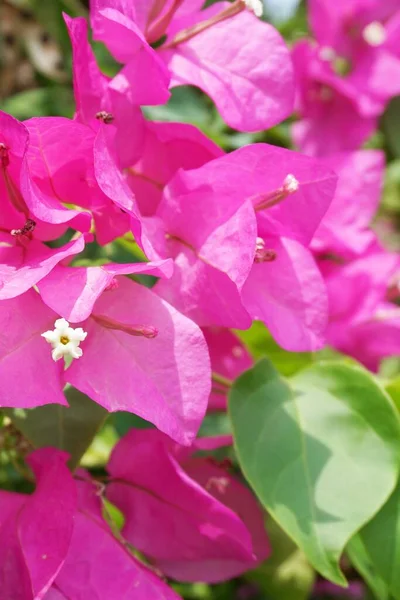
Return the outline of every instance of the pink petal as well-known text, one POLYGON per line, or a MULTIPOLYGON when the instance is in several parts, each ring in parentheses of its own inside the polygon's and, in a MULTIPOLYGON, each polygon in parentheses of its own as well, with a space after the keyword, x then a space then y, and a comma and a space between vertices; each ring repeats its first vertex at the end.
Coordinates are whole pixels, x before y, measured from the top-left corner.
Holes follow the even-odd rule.
MULTIPOLYGON (((224 120, 232 127, 241 131, 251 132, 268 128, 286 118, 293 108, 294 83, 292 65, 287 47, 276 30, 268 24, 260 21, 247 10, 213 26, 170 50, 160 49, 160 53, 173 75, 172 86, 190 84, 199 87, 213 99, 224 120), (265 60, 260 61, 259 56, 265 56, 265 60)), ((205 20, 224 9, 229 4, 219 2, 213 6, 197 13, 180 19, 172 24, 174 32, 193 25, 197 22, 205 20)))
POLYGON ((59 317, 45 305, 35 291, 31 290, 11 300, 4 300, 0 302, 0 327, 3 332, 0 342, 0 379, 2 383, 0 391, 0 406, 29 408, 46 404, 53 403, 67 405, 63 392, 60 364, 53 361, 51 357, 51 349, 45 340, 41 337, 41 333, 53 328, 55 319, 59 317))
MULTIPOLYGON (((117 480, 108 486, 107 494, 110 500, 120 508, 126 519, 123 534, 133 545, 152 558, 165 573, 187 581, 186 573, 192 563, 219 561, 241 561, 248 564, 252 561, 251 543, 248 531, 239 517, 188 476, 170 454, 161 437, 144 431, 138 433, 132 430, 114 449, 108 468, 111 476, 117 480), (152 535, 155 527, 158 535, 152 535)), ((206 576, 206 581, 214 579, 206 576)))
POLYGON ((247 311, 244 307, 238 287, 226 273, 197 257, 193 251, 183 247, 174 262, 174 271, 171 279, 166 282, 160 280, 154 289, 157 293, 179 310, 201 326, 213 326, 234 327, 245 329, 251 326, 251 319, 247 311))
POLYGON ((109 78, 102 74, 97 65, 95 57, 91 47, 87 40, 87 24, 85 19, 81 17, 76 18, 72 18, 65 14, 63 15, 71 41, 73 53, 73 72, 74 92, 76 107, 76 118, 82 123, 92 126, 96 123, 95 118, 96 113, 102 110, 110 109, 110 107, 101 104, 102 100, 107 100, 107 90, 109 78))
POLYGON ((380 151, 365 150, 351 153, 342 153, 328 156, 324 159, 324 163, 339 175, 338 184, 333 201, 315 234, 311 247, 318 252, 332 252, 345 257, 363 253, 374 239, 374 234, 369 228, 370 223, 378 207, 383 183, 384 156, 380 151))
POLYGON ((34 240, 27 241, 27 248, 19 245, 13 245, 15 242, 12 237, 4 236, 4 240, 0 246, 0 300, 12 298, 24 293, 37 283, 51 271, 58 263, 66 258, 80 253, 84 249, 85 243, 83 235, 60 248, 55 249, 51 249, 41 243, 34 240))
POLYGON ((137 600, 179 600, 179 596, 160 579, 134 557, 114 536, 107 523, 101 517, 101 510, 100 499, 95 496, 95 488, 91 485, 92 499, 90 505, 96 504, 95 513, 86 502, 75 516, 74 530, 68 555, 63 567, 55 582, 55 591, 45 597, 45 600, 57 600, 65 598, 77 600, 85 599, 107 600, 129 598, 137 600))
POLYGON ((177 123, 147 122, 145 144, 139 161, 128 168, 128 182, 136 197, 141 213, 146 216, 150 216, 155 213, 161 200, 163 188, 170 180, 179 168, 185 169, 194 169, 223 154, 222 150, 210 140, 199 130, 192 125, 184 123, 177 123))
POLYGON ((119 288, 104 293, 94 305, 93 315, 104 315, 125 324, 150 326, 158 329, 158 335, 152 339, 131 336, 123 332, 104 328, 96 321, 89 319, 84 326, 88 333, 82 358, 70 367, 66 373, 67 380, 74 386, 110 411, 125 410, 132 412, 150 421, 177 441, 187 445, 194 438, 204 415, 210 390, 210 371, 207 347, 203 336, 198 327, 151 291, 125 278, 119 278, 119 288), (99 360, 108 364, 107 370, 98 368, 99 360))
POLYGON ((285 349, 291 351, 315 351, 324 345, 328 311, 326 291, 323 280, 310 252, 295 240, 283 238, 265 238, 266 247, 276 251, 276 261, 255 264, 242 292, 244 304, 254 319, 262 320, 270 330, 276 341, 285 349))
POLYGON ((154 263, 108 264, 97 267, 56 267, 39 284, 40 292, 44 302, 68 321, 75 322, 82 322, 90 316, 94 305, 103 292, 113 281, 116 275, 145 273, 160 277, 168 277, 172 275, 173 264, 171 260, 167 260, 154 263))
POLYGON ((2 542, 0 546, 0 579, 2 595, 18 600, 42 600, 62 567, 68 551, 71 538, 76 507, 76 491, 75 484, 66 465, 67 454, 50 448, 38 450, 27 459, 37 477, 37 488, 31 496, 26 496, 24 503, 18 500, 19 508, 0 531, 2 542), (4 537, 4 532, 8 535, 7 543, 4 537))

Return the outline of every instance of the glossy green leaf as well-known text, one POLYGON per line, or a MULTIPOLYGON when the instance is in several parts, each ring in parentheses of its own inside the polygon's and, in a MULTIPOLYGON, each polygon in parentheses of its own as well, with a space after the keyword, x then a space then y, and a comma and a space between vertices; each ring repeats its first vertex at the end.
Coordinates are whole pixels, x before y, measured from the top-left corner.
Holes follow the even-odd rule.
POLYGON ((390 399, 368 372, 355 365, 336 363, 318 363, 299 372, 289 380, 285 380, 267 360, 263 360, 236 381, 230 393, 229 408, 239 462, 247 479, 268 511, 305 553, 317 570, 328 579, 340 585, 345 585, 346 581, 338 565, 339 559, 348 540, 379 511, 390 495, 396 485, 400 460, 399 450, 400 424, 398 415, 390 399))
POLYGON ((71 467, 75 467, 91 442, 108 415, 107 411, 74 388, 70 387, 65 392, 70 407, 53 404, 30 409, 6 409, 5 414, 10 417, 13 423, 30 443, 36 448, 47 446, 53 446, 69 452, 71 458, 69 462, 71 467))
POLYGON ((387 586, 392 596, 398 600, 400 599, 400 482, 387 502, 375 517, 363 528, 359 534, 365 549, 375 570, 387 586))
POLYGON ((378 600, 389 600, 389 591, 387 586, 385 583, 375 570, 373 565, 360 536, 356 535, 350 542, 346 548, 346 552, 352 564, 368 585, 374 596, 378 600))
POLYGON ((385 387, 386 390, 391 397, 395 405, 400 412, 400 376, 399 376, 389 382, 385 387))

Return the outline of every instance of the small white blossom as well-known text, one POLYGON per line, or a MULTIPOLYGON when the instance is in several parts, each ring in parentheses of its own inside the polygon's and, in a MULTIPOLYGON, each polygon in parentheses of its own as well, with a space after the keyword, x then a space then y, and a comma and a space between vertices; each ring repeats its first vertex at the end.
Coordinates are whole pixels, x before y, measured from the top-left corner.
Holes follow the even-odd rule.
POLYGON ((299 187, 299 182, 295 177, 294 175, 290 174, 288 174, 285 178, 283 184, 284 190, 288 193, 293 193, 297 191, 299 187))
POLYGON ((40 335, 53 347, 52 356, 53 360, 57 361, 63 357, 81 358, 83 352, 79 345, 86 338, 87 334, 82 328, 72 328, 65 319, 62 318, 55 321, 55 329, 44 332, 40 335))
POLYGON ((386 31, 384 26, 379 21, 375 21, 368 24, 363 30, 362 35, 365 41, 371 46, 380 46, 386 41, 387 37, 386 31))
POLYGON ((244 2, 247 8, 252 11, 255 15, 255 16, 260 17, 263 15, 263 5, 262 0, 244 0, 244 2))

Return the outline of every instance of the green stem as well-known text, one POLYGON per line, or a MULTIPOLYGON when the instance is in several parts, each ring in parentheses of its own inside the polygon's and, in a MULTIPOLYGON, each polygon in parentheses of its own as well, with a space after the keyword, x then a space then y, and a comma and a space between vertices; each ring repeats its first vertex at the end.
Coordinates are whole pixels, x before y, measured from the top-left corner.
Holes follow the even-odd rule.
POLYGON ((233 384, 232 380, 229 379, 217 373, 213 372, 212 375, 212 381, 226 388, 231 388, 233 384))

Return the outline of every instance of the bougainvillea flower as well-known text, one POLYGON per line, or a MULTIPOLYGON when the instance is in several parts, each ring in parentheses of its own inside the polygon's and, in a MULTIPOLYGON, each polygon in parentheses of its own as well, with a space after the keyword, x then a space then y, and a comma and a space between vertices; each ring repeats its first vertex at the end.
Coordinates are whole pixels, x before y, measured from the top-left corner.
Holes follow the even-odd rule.
MULTIPOLYGON (((233 381, 244 371, 252 367, 253 361, 246 347, 236 335, 231 330, 215 327, 213 328, 204 328, 203 333, 207 343, 210 356, 212 371, 217 373, 228 379, 233 381)), ((209 401, 209 410, 225 410, 227 405, 227 390, 224 386, 213 381, 213 386, 209 401)))
POLYGON ((149 98, 132 97, 133 91, 143 90, 143 86, 135 85, 133 89, 123 83, 122 77, 116 79, 110 79, 101 72, 98 66, 92 49, 87 38, 87 24, 85 19, 80 17, 73 19, 64 14, 66 24, 71 41, 73 54, 73 75, 74 93, 76 106, 75 119, 97 132, 102 123, 107 125, 108 144, 114 149, 116 160, 121 168, 127 167, 138 159, 141 154, 144 139, 145 121, 138 105, 149 98))
POLYGON ((68 455, 53 448, 45 448, 33 452, 26 460, 36 476, 36 489, 32 495, 0 491, 0 581, 2 597, 23 600, 79 600, 84 597, 106 600, 133 596, 139 600, 179 600, 179 596, 134 557, 114 536, 108 524, 103 518, 101 501, 95 484, 83 473, 87 481, 75 480, 66 465, 68 455))
POLYGON ((223 154, 222 150, 193 125, 182 123, 165 123, 151 122, 144 119, 139 108, 124 87, 119 87, 119 78, 109 80, 100 72, 91 48, 87 40, 87 23, 83 18, 72 19, 64 16, 70 34, 73 51, 74 86, 76 105, 76 119, 97 131, 103 122, 106 126, 108 142, 115 148, 117 162, 121 168, 126 169, 129 184, 136 197, 141 213, 146 216, 153 215, 161 198, 163 188, 179 168, 196 168, 214 158, 223 154), (115 140, 109 140, 113 135, 115 140))
POLYGON ((47 172, 45 148, 37 148, 36 143, 27 127, 9 115, 0 110, 0 229, 9 233, 22 231, 22 235, 32 237, 33 231, 35 239, 53 239, 65 230, 68 225, 82 231, 88 231, 90 227, 90 214, 77 210, 72 210, 64 206, 51 185, 51 174, 47 172), (32 166, 32 160, 36 162, 33 170, 32 166), (35 177, 39 171, 41 176, 35 177), (35 147, 39 151, 35 154, 35 147), (33 150, 34 157, 30 154, 33 150), (46 184, 42 185, 46 178, 46 184))
MULTIPOLYGON (((189 444, 196 434, 206 410, 211 384, 210 365, 206 343, 200 329, 152 291, 124 277, 114 277, 117 272, 152 272, 152 265, 113 266, 103 274, 104 267, 93 267, 97 272, 81 268, 76 274, 56 272, 48 286, 44 285, 44 299, 55 309, 58 300, 57 313, 46 306, 39 294, 32 290, 12 300, 0 302, 0 323, 4 333, 0 343, 0 374, 1 378, 0 405, 10 407, 32 407, 49 403, 67 404, 62 389, 67 381, 109 411, 126 410, 132 412, 151 422, 180 443, 189 444), (60 316, 71 322, 73 317, 83 319, 70 326, 81 328, 87 335, 80 345, 82 357, 73 361, 65 372, 61 361, 54 362, 51 348, 41 334, 51 331, 60 316), (21 379, 21 363, 25 375, 21 379), (61 280, 57 286, 56 276, 61 280)), ((156 265, 153 272, 160 274, 165 267, 156 265)))
POLYGON ((240 149, 192 171, 179 171, 167 187, 157 213, 158 220, 153 225, 152 245, 144 249, 153 260, 174 256, 175 266, 172 279, 158 282, 156 291, 202 326, 218 325, 246 329, 253 319, 263 320, 279 343, 289 350, 313 350, 322 345, 327 316, 326 296, 322 279, 308 246, 333 197, 336 181, 335 175, 323 165, 312 159, 287 150, 263 144, 255 144, 240 149))
POLYGON ((0 491, 0 590, 3 598, 14 598, 20 600, 37 600, 43 598, 63 566, 70 546, 74 525, 74 519, 77 508, 77 495, 75 483, 66 465, 67 454, 50 448, 36 451, 26 460, 36 476, 36 490, 31 496, 10 492, 0 491))
POLYGON ((371 115, 371 99, 364 94, 357 88, 349 84, 346 79, 338 76, 328 62, 321 57, 321 49, 305 40, 295 44, 292 54, 297 81, 297 109, 302 120, 295 123, 292 128, 294 140, 301 151, 314 156, 321 156, 344 150, 356 150, 377 128, 379 111, 375 109, 371 115), (341 134, 345 131, 346 135, 341 134))
POLYGON ((311 247, 317 253, 329 253, 346 258, 363 254, 375 240, 375 234, 369 227, 373 217, 378 208, 383 185, 384 165, 384 156, 382 152, 365 150, 351 153, 341 153, 327 156, 322 159, 323 163, 338 175, 338 183, 333 201, 316 232, 311 247))
POLYGON ((163 189, 179 169, 194 169, 199 167, 211 160, 223 155, 223 151, 194 126, 186 123, 153 122, 147 121, 146 125, 143 145, 140 159, 130 166, 126 171, 128 184, 133 191, 141 214, 145 216, 151 216, 155 214, 162 197, 163 189))
POLYGON ((395 290, 394 300, 398 297, 398 279, 400 271, 400 262, 397 254, 384 251, 376 245, 366 255, 345 265, 329 264, 327 260, 320 263, 327 287, 330 307, 330 319, 327 335, 328 342, 339 350, 355 357, 371 369, 376 370, 382 357, 400 353, 399 340, 399 314, 398 307, 390 302, 392 291, 395 290))
POLYGON ((89 127, 70 119, 55 117, 29 119, 26 123, 31 139, 28 151, 28 158, 31 174, 44 193, 51 194, 64 204, 84 207, 92 213, 97 236, 101 243, 106 243, 129 230, 131 219, 136 217, 137 209, 134 197, 124 182, 111 151, 104 132, 106 125, 102 124, 97 133, 89 127), (43 158, 42 162, 36 159, 39 155, 43 158))
MULTIPOLYGON (((292 67, 287 48, 278 33, 268 24, 260 21, 251 12, 252 4, 241 0, 232 3, 220 2, 201 11, 202 2, 178 1, 148 2, 145 6, 141 1, 117 0, 95 0, 91 5, 91 20, 95 38, 104 42, 116 59, 125 64, 120 74, 133 86, 137 86, 139 56, 146 55, 147 66, 153 75, 162 63, 172 76, 171 87, 188 84, 199 87, 212 98, 225 121, 234 128, 244 131, 255 131, 267 128, 288 116, 292 110, 294 89, 292 67), (149 44, 159 41, 164 35, 166 39, 155 52, 149 44), (261 65, 259 55, 267 56, 268 60, 261 65), (236 44, 240 38, 240 49, 236 44)), ((166 81, 160 72, 159 77, 161 90, 166 81)))
POLYGON ((394 0, 383 2, 376 0, 361 0, 333 3, 328 0, 311 0, 310 5, 310 23, 318 43, 322 46, 326 57, 330 54, 332 63, 347 62, 346 77, 348 83, 358 89, 360 93, 368 95, 375 104, 377 112, 382 112, 388 99, 400 93, 400 65, 398 45, 398 31, 396 26, 400 5, 394 0))
POLYGON ((78 509, 75 515, 72 539, 64 564, 48 594, 44 598, 44 600, 80 600, 84 598, 95 598, 99 600, 107 600, 123 598, 134 598, 138 600, 181 600, 179 596, 145 565, 133 556, 121 540, 116 538, 102 514, 102 503, 95 485, 83 471, 80 476, 88 481, 77 481, 78 497, 78 509))
POLYGON ((115 447, 107 468, 112 480, 107 489, 107 497, 124 513, 125 523, 122 533, 126 539, 147 556, 164 573, 179 580, 215 582, 234 577, 255 566, 269 555, 269 543, 264 529, 262 512, 251 492, 224 468, 205 458, 191 458, 175 449, 167 437, 154 430, 131 430, 115 447), (179 465, 179 456, 184 460, 179 465))

